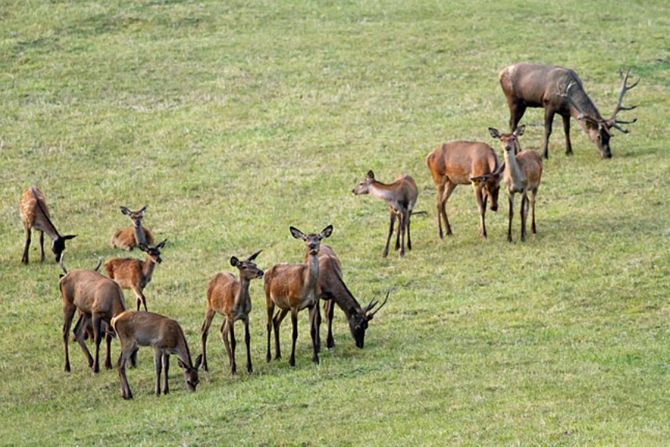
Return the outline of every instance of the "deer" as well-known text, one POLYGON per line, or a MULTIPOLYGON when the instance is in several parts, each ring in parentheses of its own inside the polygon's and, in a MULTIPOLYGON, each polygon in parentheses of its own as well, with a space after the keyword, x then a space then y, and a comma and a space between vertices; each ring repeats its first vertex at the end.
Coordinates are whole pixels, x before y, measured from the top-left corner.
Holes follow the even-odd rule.
POLYGON ((517 63, 504 68, 499 73, 498 77, 510 111, 510 131, 515 131, 527 107, 544 107, 544 130, 543 157, 548 160, 548 144, 552 129, 554 115, 559 114, 562 118, 566 144, 566 156, 573 153, 570 138, 570 116, 576 118, 587 134, 589 138, 597 147, 602 158, 612 158, 610 145, 611 129, 614 128, 624 133, 629 133, 621 124, 633 124, 636 120, 624 121, 617 118, 618 112, 632 110, 637 106, 622 106, 623 96, 640 82, 628 84, 630 69, 625 74, 620 70, 621 85, 616 106, 613 113, 606 119, 602 117, 597 108, 585 91, 582 82, 574 70, 556 66, 525 63, 517 63))
POLYGON ((140 346, 150 346, 154 348, 154 356, 156 376, 155 394, 160 397, 161 391, 161 371, 164 376, 163 394, 169 394, 169 354, 176 354, 178 358, 178 365, 182 368, 188 391, 194 392, 199 383, 198 370, 202 361, 202 355, 198 355, 193 365, 190 353, 184 333, 180 325, 176 321, 165 316, 150 312, 140 312, 126 311, 114 317, 111 322, 112 327, 119 338, 121 346, 121 352, 118 362, 118 367, 122 393, 122 397, 127 400, 132 399, 133 395, 129 386, 125 370, 128 360, 132 360, 140 346))
POLYGON ((131 289, 136 296, 137 304, 138 312, 141 304, 147 312, 146 298, 143 293, 144 288, 148 285, 152 278, 156 266, 162 262, 161 253, 161 249, 164 248, 167 238, 155 246, 141 245, 140 249, 145 252, 147 256, 144 261, 138 259, 113 257, 104 264, 104 268, 107 276, 115 281, 124 289, 131 289))
POLYGON ((126 207, 122 206, 120 207, 122 214, 128 216, 132 221, 134 225, 117 231, 112 238, 111 245, 114 248, 118 248, 129 251, 136 247, 140 247, 148 245, 153 245, 154 241, 153 233, 147 228, 142 226, 141 222, 145 214, 147 206, 146 205, 138 211, 132 211, 126 207))
POLYGON ((320 318, 317 288, 319 273, 319 261, 318 257, 321 241, 331 236, 333 229, 332 225, 328 225, 319 233, 306 234, 294 227, 290 226, 290 232, 293 237, 304 241, 308 255, 308 262, 300 264, 278 264, 271 267, 264 275, 264 289, 266 297, 267 323, 267 350, 266 361, 271 362, 271 350, 270 343, 272 328, 275 332, 275 359, 281 359, 279 329, 282 321, 289 312, 291 313, 292 329, 292 348, 289 363, 291 367, 295 367, 295 350, 298 333, 298 324, 297 317, 300 310, 308 307, 313 351, 312 361, 318 364, 320 347, 319 332, 320 318), (275 315, 274 311, 276 305, 279 309, 275 315))
POLYGON ((411 176, 407 175, 399 177, 393 182, 389 184, 385 184, 376 180, 373 172, 371 169, 367 174, 366 178, 357 185, 351 192, 355 195, 369 194, 384 201, 388 204, 390 211, 390 225, 385 247, 383 253, 383 257, 387 257, 389 250, 389 245, 394 229, 394 222, 398 220, 397 236, 395 247, 396 250, 400 249, 400 256, 403 257, 405 253, 405 234, 407 234, 407 246, 408 250, 412 250, 410 231, 410 220, 412 212, 417 200, 418 192, 416 184, 414 180, 411 176))
POLYGON ((208 368, 206 352, 206 345, 209 329, 214 317, 218 313, 224 316, 224 322, 221 328, 221 334, 229 360, 232 376, 237 373, 235 357, 236 340, 234 333, 234 321, 242 320, 245 330, 245 339, 247 358, 247 371, 250 375, 253 372, 250 349, 249 316, 252 306, 249 290, 250 283, 253 279, 262 278, 265 273, 255 265, 255 259, 262 252, 259 250, 244 260, 240 260, 233 255, 230 259, 230 265, 239 269, 239 282, 231 273, 218 273, 208 282, 207 297, 207 305, 205 317, 202 327, 202 363, 204 371, 208 372, 208 368))
MULTIPOLYGON (((331 247, 322 243, 318 254, 319 264, 319 273, 317 285, 317 292, 320 299, 324 300, 324 312, 327 323, 327 334, 326 345, 329 350, 333 349, 335 345, 332 329, 332 325, 334 314, 334 304, 338 305, 345 314, 348 321, 350 331, 357 348, 363 348, 369 321, 373 319, 374 315, 386 304, 390 292, 386 294, 386 298, 380 306, 378 301, 372 300, 367 306, 362 307, 350 291, 343 280, 340 261, 331 247)), ((305 262, 308 262, 309 254, 305 254, 305 262)))
POLYGON ((32 186, 23 191, 20 202, 20 212, 25 232, 25 244, 22 259, 22 263, 27 265, 29 262, 29 249, 31 242, 31 230, 34 229, 41 232, 39 238, 41 254, 40 262, 44 262, 45 258, 44 245, 44 233, 46 233, 52 241, 51 249, 55 256, 56 262, 59 262, 65 249, 65 241, 75 238, 77 235, 60 235, 50 218, 49 212, 44 195, 37 187, 32 186))
POLYGON ((436 200, 438 231, 438 238, 443 239, 443 234, 442 222, 444 222, 447 236, 453 235, 446 211, 446 204, 457 185, 466 184, 472 184, 480 215, 480 238, 487 239, 485 219, 486 210, 489 196, 491 200, 491 210, 496 212, 498 208, 499 185, 502 177, 503 167, 499 162, 495 152, 491 146, 481 142, 457 140, 439 145, 426 157, 426 163, 436 188, 436 200))
POLYGON ((532 223, 531 227, 533 234, 536 234, 535 211, 536 197, 541 180, 543 166, 542 159, 535 151, 529 150, 521 151, 518 139, 524 132, 525 126, 521 125, 513 133, 501 134, 496 128, 488 128, 492 138, 500 140, 504 155, 505 165, 503 180, 507 190, 509 199, 509 215, 507 240, 512 243, 512 227, 514 194, 521 193, 520 215, 521 219, 521 241, 525 241, 529 201, 528 196, 530 192, 530 205, 532 209, 532 223))
MULTIPOLYGON (((99 373, 99 349, 103 331, 103 323, 109 325, 113 317, 126 310, 124 297, 120 286, 111 279, 94 270, 86 270, 82 269, 67 271, 61 262, 64 274, 59 281, 59 288, 63 304, 64 319, 63 334, 65 361, 65 372, 71 372, 68 344, 69 333, 75 312, 79 311, 80 316, 76 325, 75 336, 82 349, 90 367, 94 373, 99 373), (95 358, 92 357, 84 341, 84 336, 91 325, 93 330, 93 337, 95 345, 95 358)), ((106 337, 107 353, 105 363, 107 370, 112 368, 110 354, 111 334, 106 330, 106 337)))

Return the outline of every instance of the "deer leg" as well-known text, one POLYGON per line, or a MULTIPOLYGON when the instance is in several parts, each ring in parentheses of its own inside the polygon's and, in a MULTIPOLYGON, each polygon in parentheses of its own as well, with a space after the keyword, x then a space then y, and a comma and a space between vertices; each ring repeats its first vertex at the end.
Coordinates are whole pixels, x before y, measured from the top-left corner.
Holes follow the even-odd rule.
POLYGON ((111 369, 113 368, 111 358, 111 344, 112 338, 111 331, 110 333, 108 326, 105 331, 106 356, 105 361, 105 368, 107 369, 111 369))
POLYGON ((513 210, 513 194, 510 193, 508 196, 509 201, 508 228, 508 233, 507 238, 508 242, 512 242, 512 232, 513 210))
POLYGON ((390 224, 387 239, 383 253, 383 257, 387 257, 388 254, 390 241, 393 233, 395 219, 395 215, 392 210, 390 213, 390 224))
POLYGON ((99 355, 100 345, 102 337, 101 330, 102 320, 99 315, 93 313, 92 320, 94 334, 95 350, 95 354, 93 366, 93 372, 98 374, 99 370, 99 355))
POLYGON ((154 352, 155 374, 156 375, 155 394, 159 397, 161 393, 160 380, 162 369, 162 359, 163 355, 157 347, 154 352))
POLYGON ((535 213, 535 205, 536 199, 537 189, 535 189, 531 191, 531 198, 532 218, 532 226, 531 226, 533 234, 536 234, 535 213))
POLYGON ((275 334, 275 351, 276 349, 275 358, 278 361, 281 357, 280 343, 279 330, 281 323, 288 313, 290 311, 287 309, 280 309, 273 319, 273 323, 275 334))
POLYGON ((87 360, 89 368, 92 368, 94 364, 94 360, 89 351, 84 340, 86 332, 91 325, 91 318, 83 314, 80 317, 81 322, 78 328, 75 329, 74 334, 75 339, 80 346, 87 360))
POLYGON ((401 231, 403 224, 403 217, 402 213, 396 210, 395 212, 397 221, 398 221, 398 225, 396 229, 396 236, 395 249, 396 251, 400 249, 401 245, 401 235, 402 231, 401 231))
POLYGON ((163 364, 164 385, 163 392, 164 395, 169 393, 168 373, 169 371, 169 361, 170 357, 168 353, 164 353, 162 358, 163 364))
POLYGON ((526 110, 526 106, 523 102, 509 101, 508 104, 510 111, 510 131, 513 132, 517 127, 526 110))
POLYGON ((332 325, 334 314, 334 302, 331 298, 330 300, 324 300, 324 314, 326 315, 327 325, 327 341, 326 343, 328 350, 332 350, 335 345, 334 339, 332 331, 332 325))
POLYGON ((231 345, 230 360, 231 370, 231 374, 236 375, 236 363, 235 359, 236 341, 234 331, 234 320, 228 320, 228 331, 230 335, 231 345))
POLYGON ((69 334, 72 321, 76 308, 74 305, 64 306, 64 315, 63 338, 64 343, 65 365, 64 369, 66 373, 71 371, 69 357, 68 342, 69 338, 69 334))
POLYGON ((296 343, 298 335, 298 323, 297 319, 298 309, 294 307, 291 311, 292 333, 292 348, 289 363, 290 366, 293 367, 295 366, 295 351, 296 343))
POLYGON ((230 366, 231 370, 231 374, 236 374, 236 369, 234 363, 234 359, 233 359, 231 347, 229 339, 230 325, 228 318, 226 318, 222 327, 221 328, 221 334, 223 342, 224 343, 230 366))
POLYGON ((41 255, 40 260, 40 262, 44 262, 45 258, 44 245, 44 232, 42 231, 40 231, 40 239, 39 237, 41 255))
POLYGON ((400 223, 398 231, 400 239, 400 256, 403 257, 405 253, 405 235, 407 224, 408 214, 406 209, 401 212, 399 217, 400 223))
POLYGON ((443 198, 445 185, 446 184, 442 183, 437 186, 436 195, 436 202, 438 230, 438 237, 443 240, 442 218, 442 214, 446 212, 444 211, 445 205, 443 198))
POLYGON ((446 183, 446 188, 443 194, 442 201, 441 213, 445 224, 447 236, 452 235, 452 231, 449 222, 446 211, 446 205, 450 197, 457 185, 449 181, 446 183))
POLYGON ((408 250, 412 250, 412 247, 410 233, 410 232, 411 210, 408 210, 407 215, 406 231, 407 233, 407 246, 408 250))
POLYGON ((137 305, 137 311, 141 310, 140 309, 140 305, 143 305, 145 311, 148 311, 146 303, 146 299, 144 295, 143 296, 143 291, 136 287, 133 287, 133 291, 136 297, 137 305))
POLYGON ((133 397, 128 382, 125 369, 127 361, 131 356, 133 352, 136 348, 135 344, 133 344, 122 348, 122 351, 118 361, 118 367, 122 393, 122 397, 127 400, 132 399, 133 397))
POLYGON ((208 336, 208 332, 211 325, 213 319, 216 313, 214 310, 208 309, 206 313, 205 319, 203 322, 201 329, 202 358, 202 364, 204 371, 208 372, 208 368, 206 352, 206 344, 208 336))
POLYGON ((139 350, 139 347, 136 347, 132 352, 130 357, 130 361, 131 365, 130 366, 131 368, 135 368, 137 365, 137 354, 139 350))
POLYGON ((320 353, 321 344, 320 335, 320 327, 322 320, 319 305, 319 299, 317 299, 315 304, 315 308, 314 313, 315 311, 314 322, 315 327, 316 345, 317 353, 320 353))
POLYGON ((24 251, 22 257, 22 263, 24 264, 28 264, 29 260, 29 249, 31 241, 31 231, 30 227, 26 226, 25 227, 25 240, 24 251))
POLYGON ((570 139, 570 115, 571 114, 567 113, 566 114, 562 114, 563 124, 566 142, 566 155, 571 155, 574 153, 573 152, 570 139))
POLYGON ((247 359, 247 371, 250 375, 253 371, 251 358, 250 347, 250 341, 249 320, 247 316, 243 321, 244 322, 245 332, 245 340, 247 359))
POLYGON ((554 110, 549 108, 545 106, 545 114, 544 131, 545 129, 544 136, 544 148, 543 155, 545 159, 549 158, 548 154, 548 150, 549 138, 552 132, 552 128, 554 115, 554 110))
POLYGON ((266 325, 267 339, 266 362, 271 362, 271 333, 273 326, 274 304, 267 296, 266 298, 266 303, 267 321, 266 325))
POLYGON ((318 354, 320 349, 318 337, 319 326, 318 325, 320 317, 318 301, 310 307, 309 306, 310 333, 312 340, 313 350, 313 354, 312 361, 317 364, 319 364, 319 358, 318 354))
POLYGON ((525 190, 521 197, 521 208, 520 212, 521 216, 521 241, 525 241, 526 233, 526 224, 528 212, 529 203, 527 195, 525 190))
POLYGON ((480 237, 486 240, 487 236, 485 222, 485 215, 486 207, 485 202, 483 196, 482 188, 477 186, 473 184, 476 200, 480 214, 480 237))

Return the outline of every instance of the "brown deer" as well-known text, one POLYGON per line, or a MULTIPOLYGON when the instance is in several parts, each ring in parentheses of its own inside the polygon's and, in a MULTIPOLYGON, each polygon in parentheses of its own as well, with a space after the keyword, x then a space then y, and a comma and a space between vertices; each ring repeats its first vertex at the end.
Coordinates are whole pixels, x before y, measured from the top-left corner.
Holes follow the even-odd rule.
POLYGON ((388 255, 390 241, 393 233, 395 220, 398 219, 398 225, 395 249, 400 249, 400 256, 404 256, 405 252, 405 232, 407 235, 407 248, 411 251, 410 222, 411 214, 417 200, 418 192, 416 184, 412 177, 407 175, 399 177, 393 182, 389 184, 385 184, 375 180, 374 174, 371 169, 367 174, 366 178, 352 191, 354 195, 369 194, 383 200, 389 205, 390 211, 390 225, 386 243, 383 253, 383 258, 388 255))
POLYGON ((236 374, 235 350, 236 346, 236 341, 234 333, 234 322, 241 319, 244 323, 248 373, 252 372, 252 366, 250 348, 249 316, 252 306, 249 292, 250 280, 263 277, 264 272, 257 267, 254 261, 262 251, 258 251, 241 262, 236 256, 231 257, 230 264, 238 269, 240 277, 239 282, 231 273, 218 273, 208 282, 207 299, 207 308, 205 318, 202 327, 202 348, 203 370, 208 371, 206 351, 206 343, 209 329, 216 312, 224 316, 224 322, 221 328, 221 333, 230 364, 231 374, 236 374))
POLYGON ((161 254, 161 250, 165 245, 167 239, 153 247, 145 245, 140 246, 140 249, 148 255, 145 260, 130 258, 123 258, 115 257, 109 260, 104 264, 104 268, 108 276, 119 284, 123 289, 131 289, 136 296, 137 304, 137 310, 140 311, 140 303, 147 312, 146 298, 143 293, 144 288, 149 284, 156 266, 162 262, 161 254))
POLYGON ((271 361, 271 350, 270 346, 271 332, 274 327, 275 334, 275 359, 281 359, 279 330, 281 322, 290 310, 292 325, 292 348, 289 362, 290 366, 295 366, 295 350, 298 333, 297 315, 300 310, 308 307, 313 349, 312 360, 318 364, 319 358, 318 353, 320 349, 319 331, 320 319, 317 290, 316 291, 319 274, 319 261, 318 256, 321 240, 330 236, 333 230, 333 225, 329 225, 317 234, 305 234, 296 228, 290 226, 290 231, 293 237, 304 241, 309 255, 307 263, 301 264, 278 264, 270 268, 264 275, 264 288, 266 297, 267 317, 267 350, 266 361, 271 361), (278 314, 274 314, 275 306, 279 307, 278 314))
MULTIPOLYGON (((334 304, 338 305, 342 310, 347 318, 351 334, 358 348, 363 348, 368 323, 374 316, 386 303, 388 299, 388 292, 385 300, 377 307, 379 302, 374 300, 364 307, 359 304, 344 282, 340 262, 332 248, 322 243, 318 256, 319 262, 319 273, 317 285, 317 293, 324 302, 324 312, 327 323, 327 336, 326 345, 328 349, 333 349, 335 345, 332 329, 332 325, 334 314, 334 304)), ((304 261, 308 262, 309 254, 304 261)))
POLYGON ((525 242, 526 232, 526 226, 529 202, 528 194, 530 193, 530 204, 532 208, 532 233, 536 234, 535 213, 535 207, 536 197, 541 180, 543 167, 542 159, 535 151, 529 150, 521 151, 518 139, 524 132, 525 126, 521 125, 514 132, 507 134, 500 134, 496 128, 488 128, 492 138, 499 139, 504 153, 505 165, 503 180, 508 193, 509 201, 508 241, 512 243, 513 198, 515 193, 521 193, 521 206, 520 210, 521 224, 521 240, 525 242))
POLYGON ((132 359, 140 346, 150 346, 154 348, 154 356, 156 375, 155 395, 161 395, 160 379, 162 371, 164 378, 163 394, 169 394, 168 378, 169 374, 169 354, 176 354, 178 358, 178 365, 182 368, 187 388, 191 392, 195 391, 199 382, 198 369, 202 360, 202 355, 197 356, 195 364, 192 363, 188 345, 183 330, 176 321, 161 315, 149 312, 138 312, 126 311, 113 318, 111 324, 119 338, 121 346, 121 354, 118 361, 119 375, 123 398, 127 400, 133 398, 128 382, 125 370, 127 362, 132 359))
MULTIPOLYGON (((126 310, 124 297, 120 285, 96 271, 88 270, 74 270, 67 272, 63 266, 64 273, 59 282, 59 287, 63 304, 64 318, 63 334, 65 358, 65 371, 70 372, 68 337, 74 314, 78 310, 81 315, 76 325, 75 336, 85 355, 89 365, 95 373, 99 372, 99 348, 103 332, 103 323, 110 324, 111 318, 126 310), (95 346, 95 358, 93 359, 84 341, 84 336, 89 326, 92 326, 95 346)), ((106 333, 107 353, 105 365, 108 369, 112 367, 110 355, 111 334, 106 333)))
POLYGON ((620 124, 632 124, 637 120, 623 121, 615 118, 620 111, 631 110, 637 106, 628 107, 622 106, 623 97, 627 91, 635 87, 640 80, 631 85, 627 84, 630 69, 625 75, 620 71, 622 81, 617 103, 613 113, 608 119, 603 118, 594 104, 584 90, 581 80, 573 70, 557 66, 523 63, 519 63, 508 66, 499 72, 499 80, 510 110, 510 130, 515 131, 527 107, 544 107, 544 158, 548 160, 548 144, 552 129, 554 115, 558 114, 562 116, 566 142, 566 154, 573 154, 570 139, 570 116, 577 118, 591 140, 597 147, 603 158, 612 158, 610 146, 611 128, 615 128, 621 132, 628 133, 620 124))
POLYGON ((55 256, 56 262, 60 262, 62 253, 65 249, 65 241, 76 237, 76 235, 67 235, 61 236, 51 221, 48 208, 43 194, 38 188, 33 186, 26 189, 22 194, 20 202, 20 210, 25 232, 25 244, 21 263, 28 264, 29 260, 29 249, 31 241, 31 228, 40 231, 40 244, 41 256, 40 261, 44 262, 45 257, 44 246, 44 233, 46 232, 52 241, 51 249, 55 256))
POLYGON ((480 214, 480 234, 483 239, 487 237, 485 218, 488 198, 491 197, 491 210, 495 212, 498 208, 499 185, 501 180, 503 167, 499 163, 494 150, 485 143, 469 141, 452 141, 438 146, 427 156, 426 161, 436 188, 436 199, 438 230, 439 239, 443 238, 442 220, 446 227, 446 234, 451 236, 452 230, 447 217, 446 203, 458 184, 472 184, 473 189, 480 214))
POLYGON ((126 207, 120 207, 122 213, 132 219, 133 225, 116 232, 112 238, 111 242, 112 248, 118 248, 130 251, 134 248, 149 245, 153 245, 154 239, 152 232, 147 228, 142 226, 141 222, 144 216, 147 207, 146 205, 138 211, 132 211, 126 207))

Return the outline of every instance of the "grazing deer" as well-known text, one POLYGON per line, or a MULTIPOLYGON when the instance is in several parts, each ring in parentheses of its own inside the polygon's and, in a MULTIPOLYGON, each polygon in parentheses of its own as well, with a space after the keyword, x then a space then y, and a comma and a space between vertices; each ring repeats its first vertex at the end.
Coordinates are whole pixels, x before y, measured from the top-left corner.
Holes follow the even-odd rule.
POLYGON ((140 311, 140 303, 147 312, 146 298, 142 292, 151 280, 155 267, 163 261, 160 256, 162 247, 163 249, 167 239, 153 247, 143 245, 139 248, 147 254, 146 260, 130 258, 121 258, 115 257, 106 262, 104 266, 107 275, 125 289, 131 289, 136 296, 137 304, 137 310, 140 311))
POLYGON ((385 184, 375 180, 374 174, 371 169, 367 174, 366 178, 352 191, 354 195, 369 194, 383 200, 389 205, 390 211, 390 225, 386 243, 383 253, 383 258, 388 255, 390 241, 393 233, 395 220, 398 219, 398 225, 396 242, 395 246, 396 250, 400 249, 400 256, 404 256, 405 250, 405 233, 407 233, 407 247, 411 251, 410 222, 411 214, 417 200, 418 192, 416 184, 412 177, 407 175, 397 178, 393 183, 385 184))
POLYGON ((616 115, 623 110, 632 110, 636 106, 628 107, 622 106, 623 97, 627 91, 635 87, 640 80, 631 85, 627 84, 630 69, 626 74, 620 73, 622 81, 617 103, 613 113, 608 119, 603 118, 594 104, 584 90, 581 80, 573 70, 555 66, 524 63, 518 63, 507 67, 500 71, 499 80, 510 110, 510 130, 514 132, 527 107, 544 107, 544 158, 548 160, 548 142, 551 134, 554 115, 558 114, 562 116, 566 142, 566 154, 573 154, 570 139, 570 116, 577 118, 591 140, 597 147, 603 158, 611 158, 610 140, 612 127, 626 133, 629 133, 619 125, 635 123, 636 119, 629 121, 617 120, 616 115))
POLYGON ((132 211, 125 207, 120 207, 122 213, 132 219, 133 225, 116 232, 111 241, 112 248, 118 248, 130 251, 137 246, 141 248, 142 246, 153 245, 154 239, 152 232, 147 228, 142 226, 141 221, 143 218, 147 207, 146 205, 138 211, 132 211))
POLYGON ((198 369, 202 360, 202 355, 197 356, 195 364, 192 363, 188 345, 182 329, 176 321, 161 315, 149 312, 138 312, 126 311, 113 318, 111 324, 119 338, 121 346, 121 354, 118 361, 119 374, 123 398, 127 400, 133 398, 128 382, 125 370, 127 361, 132 358, 140 346, 150 346, 154 348, 154 355, 156 375, 156 382, 155 391, 156 395, 161 395, 160 379, 162 370, 164 377, 163 395, 169 393, 168 375, 169 371, 169 354, 176 354, 178 358, 178 365, 182 368, 187 388, 191 392, 195 391, 199 382, 198 369))
POLYGON ((245 331, 245 340, 247 356, 247 372, 252 373, 252 366, 250 350, 249 316, 252 306, 249 292, 250 280, 263 277, 264 272, 257 267, 254 261, 261 251, 257 251, 245 260, 241 261, 235 256, 231 257, 230 264, 238 269, 240 277, 239 282, 231 273, 218 273, 209 281, 207 293, 207 308, 205 318, 202 327, 202 347, 203 369, 208 372, 206 352, 206 343, 209 329, 213 319, 217 312, 224 316, 225 321, 220 329, 230 364, 231 374, 236 374, 235 350, 236 346, 236 341, 234 333, 234 321, 243 320, 245 331))
POLYGON ((76 237, 76 235, 69 235, 61 236, 50 219, 49 211, 43 194, 37 187, 28 187, 22 194, 20 202, 20 210, 25 232, 25 244, 21 263, 28 264, 29 260, 29 249, 31 241, 31 228, 40 231, 40 242, 41 256, 40 261, 44 262, 45 257, 44 246, 44 233, 46 232, 53 242, 51 248, 55 256, 56 262, 60 262, 62 253, 65 249, 65 241, 76 237))
MULTIPOLYGON (((366 307, 362 307, 344 283, 341 270, 341 264, 334 251, 328 245, 322 244, 318 255, 319 263, 319 273, 317 285, 317 293, 324 302, 324 312, 327 322, 327 336, 326 345, 328 349, 333 349, 335 345, 332 329, 332 323, 334 315, 334 303, 338 305, 346 315, 351 334, 358 348, 364 348, 365 333, 368 327, 368 323, 381 308, 386 304, 388 297, 388 292, 385 300, 373 311, 379 302, 375 300, 371 301, 366 307)), ((309 254, 304 261, 308 262, 309 254)))
MULTIPOLYGON (((59 287, 63 304, 64 318, 63 334, 65 358, 65 371, 70 372, 68 337, 74 314, 78 310, 81 315, 76 325, 75 336, 81 347, 94 373, 99 372, 99 348, 103 332, 102 327, 103 323, 110 324, 111 318, 126 310, 123 293, 119 285, 115 282, 96 271, 88 270, 74 270, 67 272, 63 266, 64 275, 59 282, 59 287), (95 346, 95 358, 93 359, 84 341, 84 335, 89 326, 92 326, 95 346)), ((107 353, 105 365, 109 370, 112 366, 110 356, 111 335, 106 332, 107 353)))
POLYGON ((318 352, 320 348, 319 333, 320 316, 318 302, 319 298, 316 291, 319 274, 319 261, 318 256, 321 240, 330 236, 334 227, 329 225, 318 234, 310 234, 306 235, 296 228, 290 226, 290 231, 293 237, 304 241, 308 252, 308 262, 303 264, 278 264, 270 268, 264 275, 264 288, 266 297, 267 317, 267 361, 271 361, 271 353, 270 342, 272 327, 275 332, 275 359, 281 359, 279 331, 281 322, 290 310, 292 325, 292 348, 289 362, 290 366, 295 366, 295 350, 298 333, 297 315, 300 310, 308 307, 313 349, 313 361, 318 364, 319 360, 318 352), (279 311, 274 315, 275 306, 279 307, 279 311))
POLYGON ((467 141, 452 141, 438 146, 427 156, 426 161, 436 188, 436 199, 438 230, 439 239, 443 238, 442 220, 446 227, 446 234, 451 236, 452 232, 446 213, 446 203, 458 184, 472 184, 480 215, 480 234, 483 239, 487 237, 485 218, 488 198, 491 197, 491 210, 495 212, 498 208, 499 184, 502 177, 503 166, 499 164, 495 151, 486 143, 467 141))
POLYGON ((489 128, 489 132, 493 138, 500 140, 504 152, 505 166, 503 177, 503 181, 506 186, 509 198, 508 242, 512 242, 513 199, 515 193, 520 193, 522 198, 520 211, 521 223, 521 240, 525 241, 529 200, 528 193, 530 193, 530 204, 532 208, 532 232, 536 234, 535 213, 535 205, 537 192, 540 184, 543 166, 541 157, 534 151, 521 151, 518 139, 524 132, 526 126, 519 126, 514 132, 507 134, 500 134, 496 128, 489 128))

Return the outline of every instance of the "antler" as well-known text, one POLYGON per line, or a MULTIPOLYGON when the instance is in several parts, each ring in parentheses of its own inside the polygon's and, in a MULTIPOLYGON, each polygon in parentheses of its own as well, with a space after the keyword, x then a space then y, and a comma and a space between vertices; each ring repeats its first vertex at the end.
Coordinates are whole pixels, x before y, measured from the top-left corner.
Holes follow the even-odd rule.
MULTIPOLYGON (((371 319, 386 303, 389 297, 390 293, 391 290, 388 290, 385 299, 379 307, 378 307, 372 312, 368 314, 368 318, 371 319)), ((366 313, 370 312, 378 303, 378 301, 372 300, 365 309, 366 313)))
POLYGON ((624 133, 628 133, 629 131, 621 127, 620 124, 631 124, 637 121, 637 118, 630 121, 617 120, 616 115, 621 111, 633 110, 638 106, 623 106, 622 103, 624 95, 633 88, 639 84, 640 78, 634 83, 629 86, 627 82, 629 77, 630 67, 624 75, 623 70, 620 70, 620 77, 622 80, 620 91, 615 109, 608 122, 611 126, 624 133))

